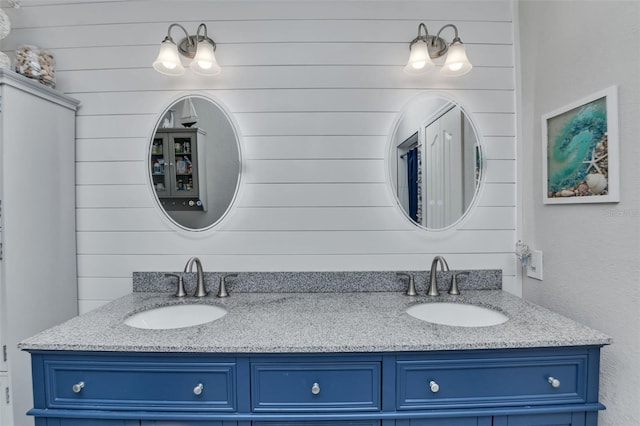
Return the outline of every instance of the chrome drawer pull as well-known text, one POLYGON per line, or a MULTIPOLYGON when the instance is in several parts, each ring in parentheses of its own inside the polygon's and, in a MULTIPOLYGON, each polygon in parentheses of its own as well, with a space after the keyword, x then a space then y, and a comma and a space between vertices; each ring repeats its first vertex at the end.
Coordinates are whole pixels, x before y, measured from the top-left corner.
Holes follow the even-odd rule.
POLYGON ((72 386, 72 389, 74 393, 78 393, 84 388, 85 384, 82 380, 81 382, 77 383, 72 386))
POLYGON ((431 391, 431 392, 436 393, 438 392, 440 388, 438 383, 432 380, 432 381, 429 382, 429 387, 431 391))
POLYGON ((553 377, 549 377, 548 379, 549 385, 550 383, 553 388, 557 388, 560 387, 561 383, 560 380, 557 379, 553 377))
POLYGON ((194 386, 193 393, 196 395, 201 395, 204 387, 202 383, 199 383, 195 388, 194 386))
POLYGON ((320 393, 320 387, 318 383, 313 383, 311 390, 312 394, 317 395, 320 393))

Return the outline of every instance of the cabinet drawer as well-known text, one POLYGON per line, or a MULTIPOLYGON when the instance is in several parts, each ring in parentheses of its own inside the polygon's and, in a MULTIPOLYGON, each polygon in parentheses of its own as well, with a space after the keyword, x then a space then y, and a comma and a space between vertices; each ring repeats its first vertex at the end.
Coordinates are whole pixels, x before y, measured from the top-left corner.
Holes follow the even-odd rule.
POLYGON ((334 411, 380 411, 380 362, 375 362, 334 362, 330 363, 252 363, 252 410, 259 412, 282 411, 311 412, 334 411))
POLYGON ((548 357, 497 358, 477 359, 406 361, 398 361, 396 371, 398 380, 397 401, 397 409, 445 408, 468 407, 555 404, 582 403, 586 402, 586 367, 587 359, 586 355, 565 357, 556 356, 548 357), (560 382, 550 383, 550 378, 556 379, 560 382))
POLYGON ((380 426, 380 420, 351 420, 349 421, 264 421, 252 422, 252 426, 380 426))
POLYGON ((88 362, 56 361, 44 362, 47 408, 67 408, 129 410, 159 410, 236 411, 235 393, 235 363, 214 363, 198 362, 194 363, 174 362, 88 362))

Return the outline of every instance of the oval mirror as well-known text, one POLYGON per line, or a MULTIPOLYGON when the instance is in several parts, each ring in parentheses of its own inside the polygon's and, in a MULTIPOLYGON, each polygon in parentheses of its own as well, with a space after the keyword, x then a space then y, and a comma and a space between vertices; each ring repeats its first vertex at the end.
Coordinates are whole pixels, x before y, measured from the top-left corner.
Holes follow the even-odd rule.
POLYGON ((192 231, 201 231, 212 227, 228 212, 235 198, 239 185, 241 167, 240 148, 236 130, 229 116, 222 107, 210 99, 198 96, 187 96, 177 100, 162 113, 150 141, 148 170, 150 179, 158 204, 169 219, 179 227, 192 231))
POLYGON ((479 188, 482 172, 482 152, 479 138, 474 126, 466 113, 456 102, 443 96, 423 93, 410 100, 400 113, 390 140, 389 161, 390 180, 398 204, 409 219, 416 225, 431 230, 439 230, 449 228, 461 220, 471 207, 479 188))

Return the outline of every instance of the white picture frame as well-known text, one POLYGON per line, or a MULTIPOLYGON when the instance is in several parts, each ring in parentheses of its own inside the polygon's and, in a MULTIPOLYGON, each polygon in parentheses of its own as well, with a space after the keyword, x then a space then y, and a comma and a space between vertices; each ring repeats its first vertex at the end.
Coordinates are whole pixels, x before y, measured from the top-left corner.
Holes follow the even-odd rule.
POLYGON ((619 185, 619 144, 617 86, 611 86, 542 116, 542 160, 543 204, 610 203, 620 202, 619 185))

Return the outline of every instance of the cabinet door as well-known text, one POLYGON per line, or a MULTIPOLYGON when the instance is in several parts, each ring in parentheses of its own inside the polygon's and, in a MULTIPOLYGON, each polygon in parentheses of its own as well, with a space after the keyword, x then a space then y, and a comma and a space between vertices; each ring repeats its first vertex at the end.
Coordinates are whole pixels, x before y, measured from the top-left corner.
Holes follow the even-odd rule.
POLYGON ((197 196, 198 192, 197 183, 197 174, 195 174, 194 166, 197 167, 197 156, 194 154, 197 147, 192 133, 180 134, 179 133, 170 135, 172 149, 171 154, 173 166, 171 176, 172 181, 171 186, 172 196, 189 197, 197 196))
POLYGON ((449 417, 447 418, 423 419, 396 420, 396 426, 492 426, 492 417, 449 417))
POLYGON ((252 426, 380 426, 380 420, 354 420, 352 421, 283 421, 279 422, 275 421, 271 422, 268 421, 252 422, 252 426))
POLYGON ((12 424, 11 406, 9 402, 9 381, 7 373, 0 373, 0 425, 7 425, 12 424))
POLYGON ((150 161, 151 173, 154 187, 159 198, 166 197, 169 193, 169 180, 167 174, 170 170, 169 165, 170 160, 168 154, 168 135, 165 133, 157 133, 154 137, 152 144, 150 161))
POLYGON ((549 414, 527 415, 496 417, 495 416, 493 426, 583 426, 587 425, 585 413, 581 412, 575 413, 563 413, 549 414))
POLYGON ((36 426, 140 426, 140 420, 129 420, 113 419, 109 420, 87 419, 70 419, 48 418, 36 418, 36 426))
POLYGON ((141 422, 141 426, 236 426, 238 422, 226 421, 208 421, 204 422, 200 421, 199 422, 181 421, 175 421, 153 420, 144 420, 141 422))

